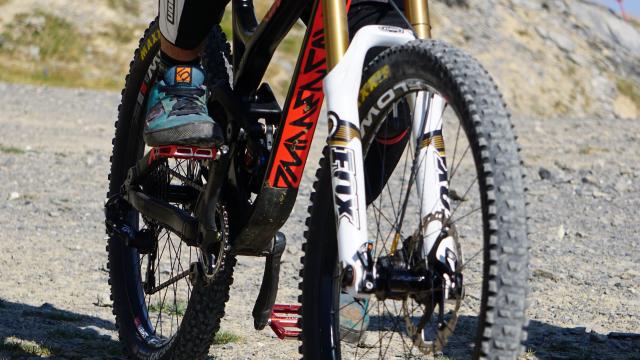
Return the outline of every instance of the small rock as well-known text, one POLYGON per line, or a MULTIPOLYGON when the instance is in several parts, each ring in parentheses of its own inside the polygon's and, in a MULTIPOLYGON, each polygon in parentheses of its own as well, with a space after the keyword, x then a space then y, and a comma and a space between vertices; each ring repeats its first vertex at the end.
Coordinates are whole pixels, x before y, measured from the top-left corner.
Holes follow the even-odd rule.
POLYGON ((614 186, 614 188, 617 192, 622 193, 626 192, 630 189, 631 183, 631 181, 629 180, 619 180, 614 186))
POLYGON ((17 192, 11 192, 8 199, 10 201, 15 200, 20 198, 20 194, 17 192))
POLYGON ((583 66, 587 64, 587 60, 582 56, 575 52, 570 52, 568 55, 569 60, 570 60, 573 62, 578 65, 583 66))
POLYGON ((598 198, 608 198, 608 194, 607 194, 603 192, 598 190, 594 190, 592 193, 592 196, 597 199, 598 198))
POLYGON ((569 274, 569 277, 575 279, 579 281, 582 281, 584 278, 583 274, 582 274, 578 272, 574 272, 569 274))
POLYGON ((563 240, 566 235, 566 231, 564 227, 564 225, 560 225, 557 231, 557 236, 558 240, 563 240))
POLYGON ((553 174, 547 169, 541 166, 538 172, 539 175, 542 180, 550 180, 553 178, 553 174))
POLYGON ((548 32, 548 39, 555 44, 558 48, 564 52, 569 53, 574 51, 576 47, 575 43, 569 38, 559 33, 553 32, 548 32))
POLYGON ((615 339, 640 339, 640 334, 635 333, 615 332, 610 332, 607 336, 608 338, 615 339))
POLYGON ((560 169, 566 172, 574 172, 576 171, 576 167, 575 169, 574 165, 557 160, 555 160, 554 163, 555 167, 556 166, 560 169))
POLYGON ((626 225, 626 223, 624 219, 618 217, 614 217, 610 222, 611 226, 616 227, 618 227, 626 225))
POLYGON ((587 324, 579 324, 576 328, 584 329, 583 333, 589 333, 593 332, 591 325, 587 324))
POLYGON ((105 298, 102 296, 98 294, 96 300, 97 301, 93 303, 94 306, 99 307, 106 307, 104 308, 112 307, 112 305, 111 303, 104 300, 105 298))
POLYGON ((591 330, 586 327, 582 326, 579 326, 574 328, 568 329, 568 332, 569 334, 580 335, 590 331, 591 330))
POLYGON ((55 310, 55 307, 50 303, 43 303, 40 307, 41 310, 55 310))
POLYGON ((558 280, 557 276, 551 272, 541 269, 534 269, 532 273, 533 277, 536 277, 549 279, 555 282, 559 281, 558 280))
POLYGON ((640 276, 640 272, 639 272, 632 270, 628 270, 626 271, 625 271, 619 275, 619 278, 623 280, 630 280, 636 277, 640 276))
POLYGON ((35 45, 31 45, 30 47, 29 45, 27 52, 30 57, 35 60, 39 60, 40 58, 40 47, 35 45))
POLYGON ((38 31, 44 29, 44 28, 46 24, 46 19, 44 16, 36 15, 38 16, 33 15, 35 16, 31 16, 24 20, 25 25, 29 26, 27 27, 32 27, 33 29, 38 31))
POLYGON ((535 29, 535 30, 541 38, 545 39, 549 39, 549 31, 544 27, 540 26, 536 26, 535 29))
POLYGON ((596 332, 591 332, 590 335, 590 340, 594 342, 601 343, 605 343, 607 340, 607 336, 602 334, 594 333, 596 332))
POLYGON ((60 212, 56 211, 51 211, 47 214, 51 217, 58 217, 60 216, 60 212))
POLYGON ((585 175, 587 176, 582 177, 581 181, 586 184, 597 185, 598 185, 598 181, 594 176, 590 175, 585 175))

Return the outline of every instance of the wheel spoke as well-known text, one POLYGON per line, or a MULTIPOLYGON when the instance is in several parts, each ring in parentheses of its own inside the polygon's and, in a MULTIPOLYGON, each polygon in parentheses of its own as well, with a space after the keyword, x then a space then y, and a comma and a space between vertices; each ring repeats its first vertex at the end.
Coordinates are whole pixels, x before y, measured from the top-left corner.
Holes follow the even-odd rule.
POLYGON ((450 179, 453 179, 458 169, 470 148, 470 143, 465 149, 457 165, 456 164, 452 164, 453 170, 450 176, 450 179))
MULTIPOLYGON (((461 123, 459 121, 458 124, 456 132, 456 137, 454 147, 453 155, 451 165, 455 167, 455 163, 456 157, 458 144, 461 127, 461 123)), ((449 180, 449 184, 451 185, 453 179, 450 173, 449 180)))
POLYGON ((465 190, 465 192, 458 198, 463 199, 459 201, 456 207, 452 212, 451 217, 456 212, 457 208, 465 202, 464 200, 472 189, 473 189, 473 186, 477 183, 478 179, 478 176, 476 175, 468 186, 465 190))

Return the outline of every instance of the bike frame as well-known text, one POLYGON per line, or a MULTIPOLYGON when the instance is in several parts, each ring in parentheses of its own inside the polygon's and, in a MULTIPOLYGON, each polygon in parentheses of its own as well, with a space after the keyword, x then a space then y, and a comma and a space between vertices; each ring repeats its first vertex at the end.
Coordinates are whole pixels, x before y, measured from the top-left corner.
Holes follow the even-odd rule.
MULTIPOLYGON (((254 203, 252 214, 234 241, 239 253, 267 251, 276 232, 286 221, 294 203, 319 116, 324 94, 323 88, 327 90, 327 104, 330 134, 328 139, 340 261, 342 267, 352 267, 353 280, 347 289, 354 295, 361 293, 365 269, 357 254, 365 249, 368 242, 366 219, 366 201, 364 193, 364 163, 357 100, 365 55, 372 47, 400 45, 419 37, 430 37, 429 15, 426 1, 405 0, 407 15, 416 32, 383 26, 368 26, 358 31, 349 47, 346 15, 349 5, 342 0, 317 0, 312 10, 302 48, 280 121, 278 133, 266 171, 264 184, 254 203)), ((248 97, 256 91, 277 45, 305 10, 304 2, 293 0, 275 2, 261 24, 257 24, 251 0, 234 0, 234 92, 242 97, 248 97)), ((433 167, 443 163, 444 154, 424 146, 418 150, 421 158, 426 157, 431 160, 418 175, 418 190, 420 195, 433 205, 432 210, 440 210, 440 194, 432 191, 443 187, 423 186, 429 181, 427 173, 439 174, 433 167)), ((414 119, 415 138, 422 139, 439 131, 437 121, 428 121, 443 105, 442 101, 421 93, 418 109, 428 112, 427 118, 414 119)), ((437 177, 431 181, 441 185, 442 179, 437 177)))
MULTIPOLYGON (((226 130, 230 145, 218 150, 217 161, 213 161, 206 188, 199 201, 193 217, 181 210, 147 196, 133 185, 157 164, 157 158, 148 154, 131 170, 126 185, 125 199, 139 211, 167 225, 189 244, 197 243, 198 234, 202 234, 204 244, 217 240, 213 219, 220 192, 224 188, 230 219, 230 240, 237 254, 259 256, 271 254, 276 246, 274 238, 293 208, 324 98, 326 89, 329 126, 328 140, 340 264, 343 268, 350 267, 353 280, 346 288, 355 295, 361 295, 366 265, 361 256, 368 242, 367 231, 363 155, 357 100, 365 55, 372 47, 400 45, 415 39, 420 33, 393 27, 372 25, 359 30, 349 47, 346 15, 349 4, 341 0, 316 0, 311 11, 302 47, 283 110, 279 108, 268 87, 260 84, 272 56, 278 44, 308 7, 308 3, 297 0, 277 0, 259 25, 256 20, 251 0, 233 0, 234 22, 234 70, 233 89, 218 84, 211 90, 210 109, 221 109, 227 119, 226 130), (238 179, 236 160, 243 140, 235 141, 257 127, 263 118, 267 126, 277 126, 277 134, 269 152, 269 159, 263 169, 264 179, 255 199, 249 203, 250 191, 238 179)), ((413 117, 416 146, 416 157, 426 157, 425 169, 418 169, 418 192, 426 204, 433 204, 432 212, 446 207, 446 169, 443 149, 439 149, 431 139, 441 133, 441 122, 437 115, 441 113, 444 102, 425 92, 416 94, 414 114, 427 114, 413 117)), ((405 6, 416 31, 422 28, 423 36, 428 36, 428 13, 425 0, 406 0, 405 6)), ((140 91, 143 100, 147 87, 146 81, 140 91)), ((371 125, 364 119, 365 130, 371 125)), ((135 237, 121 229, 129 238, 135 237)), ((153 73, 154 64, 147 75, 153 73)))
MULTIPOLYGON (((287 219, 293 208, 324 98, 322 82, 327 72, 323 13, 320 1, 315 1, 309 17, 307 29, 282 113, 277 122, 278 130, 266 169, 262 187, 251 207, 238 212, 251 213, 243 222, 232 227, 232 240, 238 254, 259 255, 268 252, 272 247, 273 237, 287 219)), ((251 0, 233 0, 234 36, 234 93, 241 98, 251 98, 258 88, 277 45, 309 6, 308 2, 297 0, 276 1, 259 25, 256 19, 251 0)))
MULTIPOLYGON (((238 212, 251 214, 238 224, 232 224, 232 239, 239 254, 258 255, 267 253, 273 246, 272 238, 287 219, 293 208, 324 98, 323 81, 328 69, 326 64, 335 65, 347 48, 346 12, 351 4, 336 0, 324 1, 316 0, 310 9, 308 2, 297 0, 276 0, 260 24, 257 21, 251 0, 233 0, 234 58, 234 70, 233 91, 237 97, 248 99, 255 95, 269 63, 279 43, 305 11, 310 11, 307 23, 307 29, 282 114, 277 122, 278 130, 266 170, 263 185, 251 208, 242 208, 238 212), (330 16, 322 16, 327 10, 330 16), (332 55, 327 58, 327 51, 332 55)), ((426 8, 426 1, 416 0, 406 0, 406 9, 426 8), (422 6, 410 5, 415 2, 422 6)), ((428 24, 428 18, 414 16, 410 21, 414 24, 428 24)), ((424 11, 408 11, 408 15, 429 13, 424 11)), ((215 92, 211 98, 217 99, 215 92)), ((359 84, 359 78, 353 84, 359 84)))

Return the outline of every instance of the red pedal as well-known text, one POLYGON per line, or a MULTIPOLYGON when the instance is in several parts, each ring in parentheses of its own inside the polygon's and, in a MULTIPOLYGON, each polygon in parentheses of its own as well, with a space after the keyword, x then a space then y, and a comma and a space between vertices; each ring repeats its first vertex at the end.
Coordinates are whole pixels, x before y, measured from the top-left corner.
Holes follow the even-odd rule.
POLYGON ((271 316, 269 320, 269 325, 279 339, 298 339, 301 333, 301 330, 299 322, 301 318, 300 313, 301 305, 293 305, 275 304, 273 307, 271 316))
POLYGON ((217 150, 214 148, 200 148, 195 146, 173 145, 167 145, 165 146, 153 147, 149 155, 149 164, 157 159, 162 158, 190 159, 195 160, 215 160, 217 156, 217 150))

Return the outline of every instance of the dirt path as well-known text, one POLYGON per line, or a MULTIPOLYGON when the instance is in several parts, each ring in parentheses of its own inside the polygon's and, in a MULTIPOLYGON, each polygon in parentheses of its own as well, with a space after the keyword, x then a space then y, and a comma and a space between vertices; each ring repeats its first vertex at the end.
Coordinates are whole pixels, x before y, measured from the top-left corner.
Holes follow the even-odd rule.
MULTIPOLYGON (((106 189, 110 143, 118 96, 111 93, 56 89, 0 84, 0 102, 3 106, 0 122, 0 230, 0 359, 50 355, 59 358, 95 358, 120 357, 109 300, 102 208, 106 189)), ((640 122, 611 119, 517 119, 515 123, 523 149, 522 153, 526 167, 532 248, 532 271, 529 313, 531 320, 528 358, 581 359, 640 359, 640 163, 640 122)), ((296 342, 280 342, 268 331, 254 332, 250 313, 261 279, 262 259, 241 258, 236 269, 235 281, 222 329, 240 337, 239 341, 213 346, 210 355, 222 359, 288 359, 296 356, 296 342)), ((293 302, 297 295, 297 273, 301 237, 311 177, 317 163, 319 145, 315 145, 298 203, 283 231, 288 235, 289 247, 285 253, 279 302, 293 302)))

